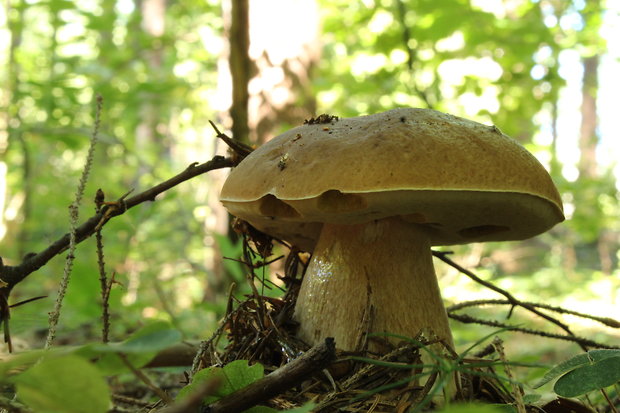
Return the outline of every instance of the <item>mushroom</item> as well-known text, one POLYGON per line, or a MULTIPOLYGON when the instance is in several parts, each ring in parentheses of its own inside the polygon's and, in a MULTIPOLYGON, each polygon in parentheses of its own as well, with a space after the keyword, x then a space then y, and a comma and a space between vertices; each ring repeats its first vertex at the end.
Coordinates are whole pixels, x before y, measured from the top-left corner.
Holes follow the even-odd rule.
POLYGON ((313 253, 300 289, 294 315, 299 324, 298 336, 312 346, 327 337, 334 337, 338 348, 345 350, 380 349, 367 338, 369 333, 391 333, 412 337, 427 329, 453 348, 452 337, 433 266, 431 246, 461 244, 486 241, 523 240, 546 231, 564 219, 561 199, 548 173, 533 155, 494 126, 488 126, 429 109, 400 108, 377 114, 343 119, 324 116, 281 134, 254 151, 232 170, 221 192, 221 201, 232 214, 248 222, 261 231, 294 244, 313 253))

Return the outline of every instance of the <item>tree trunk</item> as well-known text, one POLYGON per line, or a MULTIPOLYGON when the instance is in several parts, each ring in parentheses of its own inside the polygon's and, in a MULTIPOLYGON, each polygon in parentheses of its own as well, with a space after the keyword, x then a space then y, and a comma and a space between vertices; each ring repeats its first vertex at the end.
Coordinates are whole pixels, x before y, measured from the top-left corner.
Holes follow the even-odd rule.
POLYGON ((596 54, 595 56, 584 58, 583 63, 584 70, 583 75, 582 98, 581 113, 582 117, 580 131, 579 141, 580 157, 578 166, 580 177, 592 179, 597 177, 597 168, 596 149, 598 142, 598 137, 596 132, 597 124, 597 108, 596 103, 598 83, 598 73, 599 58, 596 54))
POLYGON ((249 2, 245 0, 233 0, 224 9, 229 47, 228 69, 231 77, 232 91, 232 101, 229 113, 232 120, 230 127, 234 138, 243 141, 247 135, 249 142, 261 144, 282 128, 296 126, 315 114, 316 104, 311 88, 311 73, 320 55, 318 9, 315 0, 264 0, 260 2, 249 2))
MULTIPOLYGON (((587 181, 600 179, 596 154, 596 151, 599 140, 597 133, 598 120, 597 113, 597 102, 599 55, 584 58, 583 63, 584 70, 583 77, 581 113, 582 117, 579 140, 580 157, 578 166, 580 179, 581 178, 587 181)), ((605 228, 602 228, 596 240, 600 266, 603 273, 610 275, 613 268, 613 261, 611 257, 613 237, 610 237, 605 228)), ((598 193, 592 193, 587 198, 592 203, 598 206, 598 193)))
MULTIPOLYGON (((304 120, 315 115, 316 105, 311 86, 311 73, 320 55, 318 7, 315 0, 266 0, 250 2, 246 0, 230 0, 222 4, 229 50, 227 58, 220 59, 219 67, 227 72, 220 74, 220 92, 231 101, 228 116, 223 114, 223 126, 230 129, 234 139, 258 146, 285 129, 302 124, 304 120)), ((236 237, 228 224, 228 216, 217 197, 225 176, 215 173, 210 176, 215 186, 210 197, 209 206, 216 217, 217 224, 206 225, 206 232, 227 233, 232 240, 236 237)), ((222 257, 216 257, 209 266, 213 272, 215 289, 226 287, 220 265, 222 257)), ((218 292, 205 291, 205 301, 218 292)))
POLYGON ((286 129, 300 125, 307 119, 315 115, 316 102, 312 92, 312 72, 320 57, 320 47, 319 34, 320 24, 316 0, 264 0, 260 2, 252 2, 250 6, 250 47, 249 54, 256 68, 256 72, 249 82, 249 117, 250 139, 259 145, 286 129))
POLYGON ((249 56, 249 46, 250 42, 249 31, 249 5, 248 0, 232 0, 229 35, 229 46, 230 44, 229 61, 230 72, 232 79, 232 104, 230 110, 230 116, 232 120, 232 125, 231 129, 233 138, 244 143, 249 143, 248 106, 249 97, 248 88, 252 70, 251 71, 252 62, 249 56))

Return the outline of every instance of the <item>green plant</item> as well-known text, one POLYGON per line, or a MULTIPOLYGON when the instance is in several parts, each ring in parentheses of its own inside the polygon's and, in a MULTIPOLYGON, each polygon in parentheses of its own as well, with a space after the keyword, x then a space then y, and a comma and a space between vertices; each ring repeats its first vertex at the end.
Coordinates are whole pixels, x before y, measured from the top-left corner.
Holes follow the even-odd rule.
MULTIPOLYGON (((0 363, 0 384, 14 385, 17 400, 38 413, 104 413, 110 408, 110 393, 105 376, 133 371, 144 366, 160 351, 180 341, 182 336, 177 330, 171 329, 167 323, 159 322, 147 326, 136 332, 123 342, 111 344, 94 343, 76 347, 63 347, 25 352, 0 363)), ((5 394, 6 399, 0 398, 0 405, 8 404, 13 395, 5 394)))
MULTIPOLYGON (((376 388, 357 397, 359 399, 364 398, 376 393, 403 385, 416 379, 436 374, 438 379, 419 404, 412 409, 413 413, 421 411, 427 405, 448 386, 455 373, 465 373, 477 376, 488 377, 518 386, 518 382, 509 377, 505 377, 495 373, 480 370, 500 366, 506 368, 511 366, 534 367, 538 366, 533 364, 490 360, 466 361, 466 358, 471 351, 488 339, 507 329, 501 329, 483 337, 454 358, 447 358, 439 354, 428 346, 412 338, 389 334, 381 334, 416 344, 435 361, 431 364, 408 364, 387 362, 361 357, 352 357, 352 359, 369 363, 400 369, 422 369, 422 373, 407 377, 401 380, 376 388)), ((468 408, 461 406, 456 406, 456 411, 460 412, 459 408, 468 408)), ((488 410, 492 412, 496 410, 488 410)))
MULTIPOLYGON (((203 399, 203 403, 209 404, 247 386, 260 379, 264 376, 264 369, 262 365, 258 363, 249 366, 248 360, 236 360, 223 367, 209 367, 198 372, 194 377, 191 384, 185 387, 179 392, 178 399, 183 399, 198 388, 203 383, 210 381, 215 381, 220 384, 216 386, 216 390, 203 399)), ((276 410, 265 406, 256 406, 246 410, 245 413, 273 413, 277 412, 276 410)), ((309 412, 314 405, 310 403, 298 408, 286 411, 290 413, 300 413, 309 412)))
POLYGON ((566 397, 575 397, 580 396, 595 390, 602 390, 607 387, 611 386, 620 382, 620 350, 616 349, 600 349, 596 350, 591 350, 585 353, 577 355, 560 363, 547 372, 543 378, 532 387, 538 388, 551 381, 559 377, 554 386, 554 390, 559 396, 566 397))

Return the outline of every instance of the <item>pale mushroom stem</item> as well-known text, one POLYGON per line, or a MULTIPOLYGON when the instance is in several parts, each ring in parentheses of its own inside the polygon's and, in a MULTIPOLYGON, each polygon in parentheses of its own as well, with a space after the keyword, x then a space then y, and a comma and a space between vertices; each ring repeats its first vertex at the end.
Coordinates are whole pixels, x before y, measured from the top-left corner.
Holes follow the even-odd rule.
POLYGON ((338 349, 353 351, 366 349, 381 350, 367 338, 367 333, 392 333, 414 338, 422 329, 429 330, 453 348, 452 338, 433 265, 429 237, 422 226, 408 223, 398 218, 388 218, 363 224, 349 225, 325 224, 304 277, 295 309, 295 319, 301 324, 297 335, 309 344, 315 344, 327 337, 334 337, 338 349))

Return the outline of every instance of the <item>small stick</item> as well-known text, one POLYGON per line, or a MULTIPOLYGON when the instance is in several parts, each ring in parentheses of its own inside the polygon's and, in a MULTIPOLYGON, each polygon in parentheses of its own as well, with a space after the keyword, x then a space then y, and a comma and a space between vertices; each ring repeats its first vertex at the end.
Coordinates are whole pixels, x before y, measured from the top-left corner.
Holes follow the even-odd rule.
POLYGON ((286 391, 327 367, 335 358, 335 343, 333 338, 327 338, 324 342, 313 347, 301 356, 261 379, 207 406, 203 406, 199 412, 203 413, 241 412, 286 391))
POLYGON ((121 360, 131 371, 136 377, 140 380, 161 399, 168 405, 173 403, 173 399, 163 390, 159 387, 143 372, 139 369, 134 366, 133 365, 124 353, 118 353, 118 355, 121 360))
POLYGON ((239 158, 237 161, 239 162, 242 160, 253 151, 252 147, 229 137, 225 134, 219 131, 217 127, 213 122, 209 120, 209 122, 216 133, 218 138, 222 139, 229 147, 239 158))

